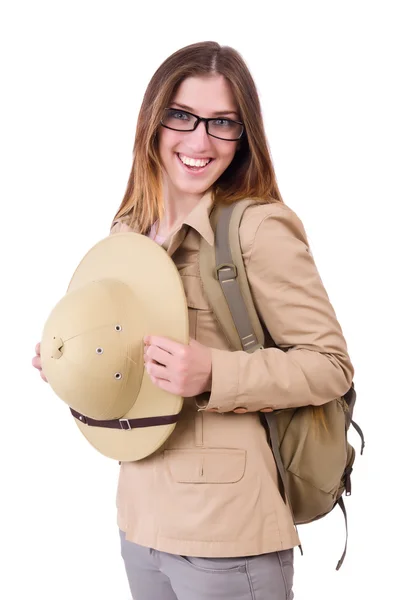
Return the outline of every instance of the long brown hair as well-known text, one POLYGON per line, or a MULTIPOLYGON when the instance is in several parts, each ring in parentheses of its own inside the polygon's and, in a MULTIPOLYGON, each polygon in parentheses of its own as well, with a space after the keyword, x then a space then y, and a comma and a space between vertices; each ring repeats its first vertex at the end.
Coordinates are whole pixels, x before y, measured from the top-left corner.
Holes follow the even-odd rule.
POLYGON ((175 52, 163 62, 154 74, 147 87, 138 117, 133 153, 133 161, 127 187, 121 204, 114 219, 124 217, 139 233, 146 233, 155 220, 163 216, 163 208, 160 160, 156 133, 159 127, 164 108, 168 106, 182 81, 188 77, 218 74, 223 75, 230 85, 238 106, 245 130, 240 146, 229 166, 214 184, 214 188, 216 201, 229 203, 248 197, 257 198, 263 202, 283 202, 277 183, 268 145, 264 130, 258 93, 255 84, 246 64, 240 54, 232 48, 210 41, 190 45, 175 52))

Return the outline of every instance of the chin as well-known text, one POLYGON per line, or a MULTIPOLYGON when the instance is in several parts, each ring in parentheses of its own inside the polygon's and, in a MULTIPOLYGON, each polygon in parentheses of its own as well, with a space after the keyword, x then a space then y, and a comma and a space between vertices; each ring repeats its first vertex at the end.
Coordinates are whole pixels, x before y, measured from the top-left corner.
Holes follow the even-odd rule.
POLYGON ((175 186, 181 193, 186 194, 195 194, 199 195, 200 194, 204 195, 209 188, 213 185, 213 182, 198 182, 197 183, 193 182, 188 183, 184 182, 177 182, 175 186))

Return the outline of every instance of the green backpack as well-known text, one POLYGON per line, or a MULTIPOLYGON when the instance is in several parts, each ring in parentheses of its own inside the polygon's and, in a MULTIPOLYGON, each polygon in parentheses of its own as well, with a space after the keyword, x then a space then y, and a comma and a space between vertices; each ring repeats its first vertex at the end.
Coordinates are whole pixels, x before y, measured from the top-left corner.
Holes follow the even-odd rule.
MULTIPOLYGON (((326 515, 338 504, 343 511, 346 527, 346 541, 344 551, 335 569, 340 569, 346 554, 347 544, 347 517, 342 495, 351 495, 351 475, 356 452, 348 442, 347 433, 351 424, 361 436, 361 455, 365 445, 362 431, 352 419, 356 395, 354 384, 344 396, 323 404, 324 427, 314 424, 314 408, 310 405, 297 408, 283 409, 268 413, 258 413, 261 422, 266 430, 277 468, 281 492, 284 500, 291 508, 295 525, 312 522, 326 515)), ((239 228, 244 210, 256 200, 248 199, 224 206, 214 208, 210 216, 211 224, 215 232, 215 243, 212 247, 202 238, 200 249, 200 273, 205 293, 215 316, 226 338, 235 350, 244 350, 250 353, 269 346, 254 306, 244 266, 239 239, 239 228)))

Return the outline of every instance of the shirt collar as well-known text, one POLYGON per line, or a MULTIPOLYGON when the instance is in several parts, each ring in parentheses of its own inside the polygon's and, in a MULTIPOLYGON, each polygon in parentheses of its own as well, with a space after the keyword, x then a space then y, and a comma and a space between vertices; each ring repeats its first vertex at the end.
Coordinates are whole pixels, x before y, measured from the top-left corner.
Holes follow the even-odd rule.
POLYGON ((213 203, 213 194, 210 188, 198 202, 197 204, 187 216, 183 223, 193 228, 212 246, 214 245, 214 232, 211 226, 209 216, 213 203))

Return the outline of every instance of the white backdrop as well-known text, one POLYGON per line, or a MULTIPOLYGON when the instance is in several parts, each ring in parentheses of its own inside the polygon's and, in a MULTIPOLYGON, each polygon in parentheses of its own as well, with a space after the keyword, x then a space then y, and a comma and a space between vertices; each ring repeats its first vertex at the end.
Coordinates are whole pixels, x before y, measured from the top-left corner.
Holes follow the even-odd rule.
MULTIPOLYGON (((115 518, 115 491, 119 465, 94 451, 79 432, 67 410, 30 365, 35 346, 50 310, 63 294, 77 264, 88 249, 106 234, 124 192, 131 164, 135 123, 143 94, 153 72, 166 57, 181 46, 210 39, 235 47, 245 57, 259 89, 266 130, 283 199, 303 220, 318 267, 344 332, 353 362, 358 399, 355 417, 366 433, 367 451, 357 458, 353 479, 353 494, 347 501, 350 530, 348 556, 340 572, 334 570, 344 545, 344 523, 339 509, 320 522, 300 528, 305 555, 296 554, 295 596, 297 600, 323 600, 389 596, 395 586, 395 503, 392 488, 395 477, 395 321, 396 158, 395 25, 392 18, 393 2, 247 0, 235 5, 221 1, 192 3, 166 2, 158 5, 150 0, 138 6, 132 1, 2 1, 0 21, 1 88, 1 237, 1 459, 0 528, 1 562, 0 597, 9 600, 27 599, 126 600, 130 597, 121 557, 115 518)), ((359 440, 353 431, 350 439, 359 449, 359 440)))

